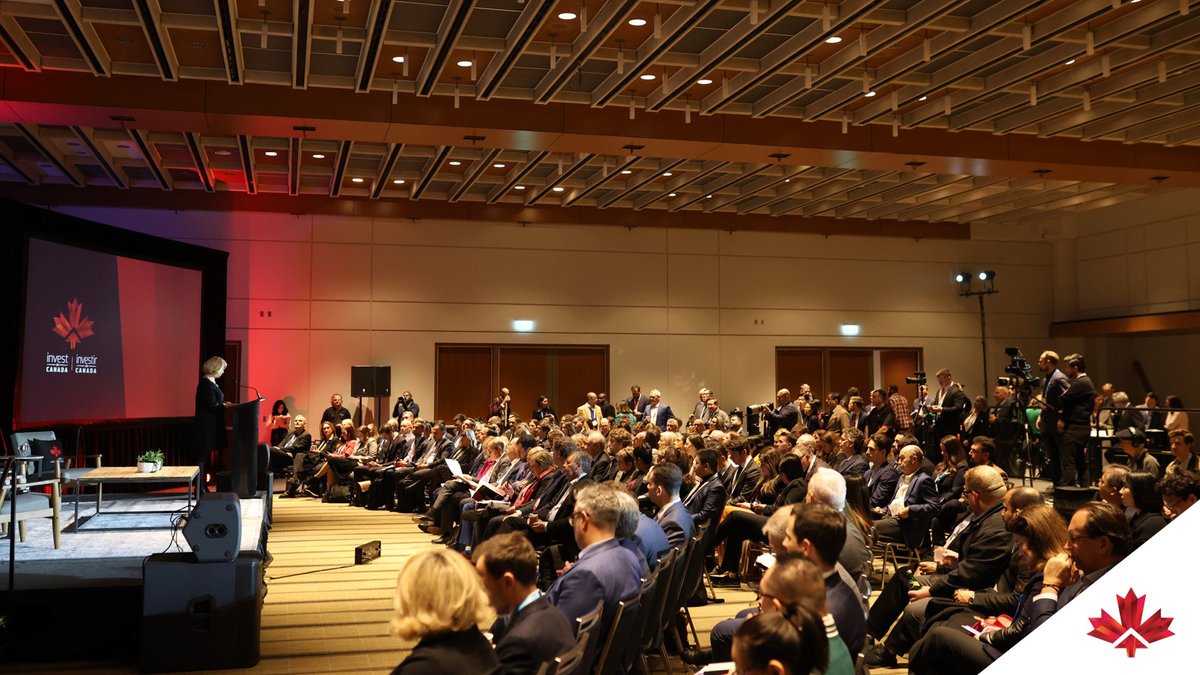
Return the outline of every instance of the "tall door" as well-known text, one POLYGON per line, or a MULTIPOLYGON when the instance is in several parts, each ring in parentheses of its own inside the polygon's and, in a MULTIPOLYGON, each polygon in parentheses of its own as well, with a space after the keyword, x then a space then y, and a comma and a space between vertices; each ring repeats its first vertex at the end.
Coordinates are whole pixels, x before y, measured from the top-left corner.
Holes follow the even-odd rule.
POLYGON ((608 385, 608 347, 581 347, 579 348, 557 348, 554 374, 554 392, 551 396, 558 414, 573 413, 578 406, 586 402, 587 392, 606 393, 608 385))
POLYGON ((448 419, 461 412, 469 416, 480 417, 486 414, 494 391, 491 384, 492 364, 492 345, 437 345, 435 371, 435 418, 448 419))
POLYGON ((776 349, 776 390, 787 388, 795 397, 800 393, 802 384, 809 384, 814 398, 821 401, 824 391, 824 357, 822 349, 790 348, 781 347, 776 349))
POLYGON ((916 349, 880 350, 881 378, 881 385, 885 392, 890 385, 896 385, 900 394, 910 401, 917 396, 917 385, 905 383, 905 379, 921 368, 921 351, 916 349))
POLYGON ((509 389, 512 399, 512 410, 523 420, 529 420, 535 407, 537 398, 543 394, 550 396, 553 383, 551 373, 551 356, 549 348, 534 346, 499 346, 497 350, 495 391, 504 386, 509 389))
POLYGON ((827 353, 828 373, 828 392, 836 392, 843 395, 851 387, 857 387, 865 399, 874 382, 873 369, 874 354, 872 349, 829 349, 827 353))

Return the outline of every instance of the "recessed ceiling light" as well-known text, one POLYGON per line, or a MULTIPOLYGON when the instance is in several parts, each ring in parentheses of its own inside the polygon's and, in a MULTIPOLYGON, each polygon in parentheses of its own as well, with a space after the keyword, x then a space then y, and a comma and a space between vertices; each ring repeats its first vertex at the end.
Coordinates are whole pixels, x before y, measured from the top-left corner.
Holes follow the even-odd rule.
POLYGON ((573 20, 577 18, 577 14, 570 12, 562 12, 557 15, 560 20, 568 21, 573 20))
POLYGON ((647 20, 640 18, 633 18, 628 21, 628 24, 635 27, 639 27, 647 25, 647 20))
POLYGON ((829 44, 837 44, 842 42, 842 38, 838 36, 832 36, 827 38, 825 42, 829 44))
POLYGON ((215 151, 215 154, 221 156, 228 156, 232 154, 231 151, 222 149, 223 150, 219 150, 215 151))
POLYGON ((714 197, 712 196, 714 195, 710 194, 705 197, 708 199, 710 199, 714 197))
POLYGON ((364 179, 360 177, 355 177, 350 180, 355 183, 360 183, 364 182, 364 179))
POLYGON ((526 186, 522 185, 519 185, 515 186, 516 191, 517 190, 525 190, 526 188, 526 186))
POLYGON ((917 100, 920 101, 926 101, 928 97, 926 96, 922 96, 917 100))
POLYGON ((492 168, 501 169, 506 168, 506 164, 502 163, 494 163, 492 168))
POLYGON ((314 159, 318 159, 318 160, 326 158, 324 154, 316 153, 312 155, 313 160, 314 159))
POLYGON ((1076 61, 1077 60, 1073 58, 1068 60, 1067 60, 1064 65, 1073 65, 1076 61))
POLYGON ((472 61, 468 60, 459 60, 456 64, 460 67, 466 68, 472 66, 472 61))
POLYGON ((713 80, 708 78, 704 78, 697 80, 697 84, 700 85, 709 85, 713 83, 713 80))
POLYGON ((563 192, 565 188, 557 186, 552 188, 554 192, 563 192))
POLYGON ((673 192, 668 194, 668 197, 672 198, 678 196, 676 195, 678 194, 673 192))
POLYGON ((405 183, 405 180, 401 179, 395 179, 391 182, 393 182, 393 184, 400 185, 405 183))
POLYGON ((652 74, 646 73, 648 74, 641 74, 640 79, 648 81, 655 80, 656 76, 652 74))
POLYGON ((790 178, 786 178, 784 182, 786 183, 790 183, 790 178))
POLYGON ((662 173, 663 178, 664 177, 669 177, 673 176, 673 173, 671 172, 666 172, 662 173))
POLYGON ((863 95, 867 98, 876 96, 877 92, 873 91, 870 91, 863 95))
POLYGON ((461 166, 463 162, 455 160, 452 160, 447 163, 451 166, 461 166))
POLYGON ((275 151, 267 151, 263 154, 268 157, 276 157, 279 153, 275 151))
POLYGON ((400 55, 392 57, 392 61, 396 63, 402 63, 405 61, 405 57, 403 55, 400 55))
POLYGON ((627 175, 632 174, 632 170, 624 169, 626 170, 621 170, 620 174, 627 175))

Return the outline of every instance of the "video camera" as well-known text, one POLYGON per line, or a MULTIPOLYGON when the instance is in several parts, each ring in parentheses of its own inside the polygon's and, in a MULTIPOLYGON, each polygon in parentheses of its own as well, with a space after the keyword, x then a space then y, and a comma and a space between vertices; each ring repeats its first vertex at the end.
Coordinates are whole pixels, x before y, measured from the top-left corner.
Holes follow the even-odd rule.
POLYGON ((997 384, 1001 386, 1008 386, 1019 390, 1028 391, 1041 386, 1041 377, 1032 377, 1032 365, 1024 358, 1020 349, 1015 347, 1005 348, 1005 352, 1010 358, 1010 363, 1004 368, 1004 372, 1010 374, 1006 376, 997 377, 997 384))
POLYGON ((927 382, 926 371, 916 371, 913 375, 905 378, 905 382, 908 384, 925 385, 927 382))

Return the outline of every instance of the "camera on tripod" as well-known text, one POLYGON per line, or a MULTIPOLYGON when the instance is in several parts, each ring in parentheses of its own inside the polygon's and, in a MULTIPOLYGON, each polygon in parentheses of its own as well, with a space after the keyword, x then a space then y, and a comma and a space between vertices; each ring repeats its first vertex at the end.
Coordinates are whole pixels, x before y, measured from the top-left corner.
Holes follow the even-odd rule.
POLYGON ((913 375, 905 378, 905 382, 908 384, 925 385, 927 382, 926 371, 915 371, 913 375))
POLYGON ((1007 347, 1004 352, 1010 357, 1010 363, 1003 369, 1007 376, 1001 376, 997 378, 997 385, 1011 387, 1019 391, 1027 392, 1041 385, 1041 377, 1032 377, 1032 365, 1024 358, 1020 349, 1016 347, 1007 347))

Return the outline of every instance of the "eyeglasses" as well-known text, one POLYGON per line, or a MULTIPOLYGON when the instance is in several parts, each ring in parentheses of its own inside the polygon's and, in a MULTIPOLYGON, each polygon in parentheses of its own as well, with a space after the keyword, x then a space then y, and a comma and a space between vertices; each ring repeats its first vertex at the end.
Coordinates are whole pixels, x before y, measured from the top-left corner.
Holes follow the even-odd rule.
POLYGON ((569 517, 568 521, 571 526, 574 526, 581 522, 580 519, 582 517, 586 517, 590 518, 585 511, 576 511, 569 517))
POLYGON ((1074 543, 1081 540, 1090 540, 1100 538, 1096 536, 1091 536, 1084 534, 1077 534, 1068 532, 1068 538, 1070 543, 1074 543))

